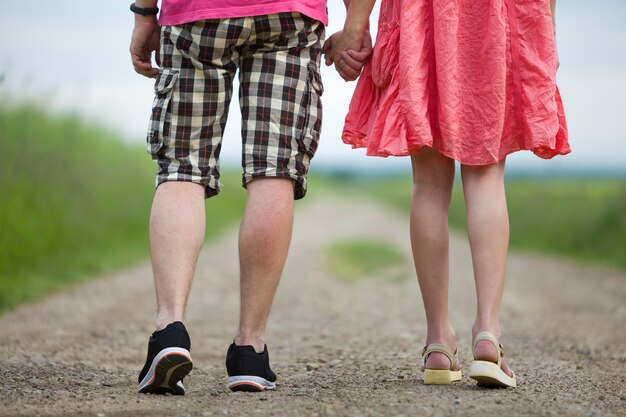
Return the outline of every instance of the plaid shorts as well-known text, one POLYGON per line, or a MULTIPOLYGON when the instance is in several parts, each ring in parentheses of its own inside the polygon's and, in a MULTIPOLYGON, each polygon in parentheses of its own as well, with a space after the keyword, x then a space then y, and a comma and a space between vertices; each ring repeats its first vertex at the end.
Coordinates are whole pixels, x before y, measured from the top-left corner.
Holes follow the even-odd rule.
POLYGON ((157 185, 167 181, 189 181, 204 185, 207 199, 220 191, 219 155, 231 97, 234 77, 238 69, 240 85, 239 96, 242 118, 242 145, 243 186, 257 177, 283 177, 294 179, 294 196, 297 200, 306 194, 308 165, 318 146, 322 115, 321 97, 323 88, 320 77, 321 46, 324 36, 323 23, 297 13, 283 13, 263 16, 204 20, 181 25, 161 27, 161 68, 155 84, 155 96, 147 139, 149 152, 158 164, 157 185))

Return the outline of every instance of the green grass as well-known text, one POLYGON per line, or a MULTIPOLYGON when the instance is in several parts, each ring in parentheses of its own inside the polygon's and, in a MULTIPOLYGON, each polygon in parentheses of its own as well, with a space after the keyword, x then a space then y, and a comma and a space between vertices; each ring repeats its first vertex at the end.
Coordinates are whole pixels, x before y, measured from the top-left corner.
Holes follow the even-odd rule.
MULTIPOLYGON (((538 178, 509 178, 506 183, 511 232, 510 247, 545 254, 554 254, 592 263, 608 265, 626 269, 626 179, 563 178, 557 179, 538 178)), ((406 177, 389 177, 381 179, 358 180, 347 178, 323 178, 319 181, 326 187, 339 189, 344 197, 353 192, 375 197, 408 214, 410 208, 411 180, 408 173, 406 177)), ((462 230, 466 229, 465 207, 461 186, 455 186, 449 218, 452 226, 462 230)))
MULTIPOLYGON (((115 133, 84 122, 74 116, 52 116, 32 105, 9 106, 0 103, 0 312, 85 279, 132 264, 148 257, 148 217, 153 194, 155 166, 142 147, 123 144, 115 133)), ((511 224, 511 246, 546 253, 560 254, 577 259, 626 268, 626 184, 625 180, 535 179, 513 179, 506 182, 511 224)), ((331 249, 331 267, 338 275, 348 277, 373 275, 404 259, 391 247, 373 242, 347 241, 331 249)), ((360 180, 315 175, 311 177, 311 191, 340 190, 344 199, 359 192, 373 195, 407 213, 410 205, 410 177, 360 180)), ((238 174, 226 173, 223 178, 224 191, 207 203, 206 239, 211 239, 240 219, 245 199, 238 174)), ((449 219, 455 227, 464 228, 465 211, 461 190, 456 188, 449 219)))
POLYGON ((398 266, 406 266, 406 257, 393 246, 375 241, 360 240, 348 240, 335 242, 326 248, 327 262, 327 266, 330 273, 339 278, 349 280, 354 280, 365 277, 372 277, 377 275, 386 270, 396 270, 398 266))
MULTIPOLYGON (((545 253, 552 252, 595 263, 605 263, 626 269, 626 181, 622 180, 541 180, 520 179, 508 182, 507 197, 511 220, 511 242, 514 247, 545 253)), ((464 225, 464 217, 457 211, 453 223, 464 225)))
MULTIPOLYGON (((154 177, 156 166, 145 152, 144 147, 125 145, 116 135, 98 126, 90 125, 73 116, 52 116, 32 105, 12 106, 0 105, 0 260, 0 312, 4 311, 75 282, 134 263, 149 256, 148 217, 154 189, 154 177)), ((207 204, 207 238, 211 238, 240 217, 245 199, 236 174, 224 177, 225 191, 207 204)))

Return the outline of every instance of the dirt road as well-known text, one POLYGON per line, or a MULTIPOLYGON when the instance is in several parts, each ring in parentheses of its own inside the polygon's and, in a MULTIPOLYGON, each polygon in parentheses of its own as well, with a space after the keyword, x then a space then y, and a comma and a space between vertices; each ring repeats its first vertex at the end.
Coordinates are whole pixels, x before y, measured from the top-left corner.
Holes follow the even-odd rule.
MULTIPOLYGON (((272 314, 268 338, 273 367, 279 378, 277 391, 259 394, 231 393, 225 387, 224 355, 237 322, 238 280, 236 232, 227 233, 217 242, 206 247, 200 259, 186 322, 191 334, 194 369, 186 381, 186 397, 161 397, 136 394, 136 377, 144 361, 147 338, 152 329, 153 292, 148 264, 82 285, 0 317, 0 416, 359 416, 445 416, 449 415, 502 416, 626 416, 626 274, 549 258, 512 253, 503 310, 504 342, 509 362, 518 375, 518 389, 481 390, 467 377, 452 387, 424 386, 419 371, 425 326, 418 288, 409 261, 400 273, 407 279, 373 277, 347 282, 331 276, 325 266, 324 247, 337 240, 357 238, 387 242, 410 256, 406 218, 369 201, 343 201, 321 198, 298 205, 292 249, 272 314)), ((451 296, 452 315, 465 372, 470 362, 470 332, 475 304, 469 249, 461 235, 452 239, 451 296)))

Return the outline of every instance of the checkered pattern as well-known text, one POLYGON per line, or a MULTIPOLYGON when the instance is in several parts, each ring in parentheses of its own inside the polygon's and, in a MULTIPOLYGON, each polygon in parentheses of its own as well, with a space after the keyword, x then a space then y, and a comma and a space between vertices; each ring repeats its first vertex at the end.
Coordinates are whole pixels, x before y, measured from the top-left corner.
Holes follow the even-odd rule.
POLYGON ((256 177, 286 177, 294 180, 294 196, 297 200, 305 195, 308 166, 318 146, 322 115, 321 97, 323 90, 319 70, 324 28, 323 24, 298 13, 283 13, 263 16, 223 19, 213 19, 161 28, 161 69, 155 84, 155 96, 148 135, 148 151, 158 163, 157 185, 167 181, 189 181, 201 184, 205 187, 207 198, 220 192, 219 154, 230 101, 234 76, 239 69, 240 90, 239 94, 242 117, 242 147, 243 186, 256 177))

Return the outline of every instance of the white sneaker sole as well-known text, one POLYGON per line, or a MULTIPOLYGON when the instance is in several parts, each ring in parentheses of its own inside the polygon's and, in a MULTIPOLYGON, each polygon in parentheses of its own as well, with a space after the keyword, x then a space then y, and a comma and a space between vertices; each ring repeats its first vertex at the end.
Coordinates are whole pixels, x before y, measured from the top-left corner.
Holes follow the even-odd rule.
POLYGON ((227 388, 233 391, 239 391, 258 392, 268 390, 273 390, 276 386, 275 382, 268 381, 263 378, 255 376, 249 376, 243 375, 241 376, 232 376, 228 378, 227 388))
POLYGON ((166 348, 159 352, 155 357, 147 374, 139 384, 138 389, 138 393, 185 395, 185 389, 181 381, 193 369, 193 364, 188 350, 181 348, 166 348))

